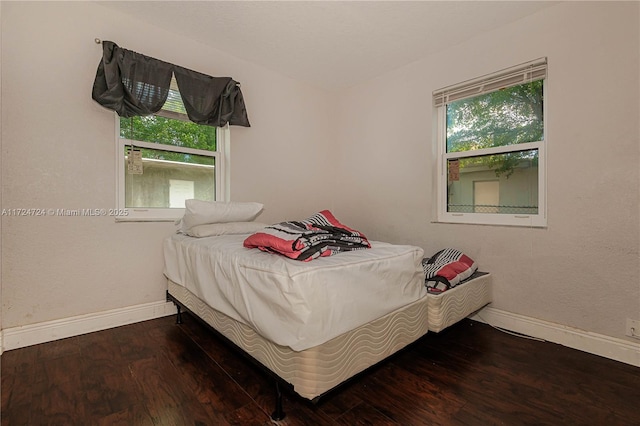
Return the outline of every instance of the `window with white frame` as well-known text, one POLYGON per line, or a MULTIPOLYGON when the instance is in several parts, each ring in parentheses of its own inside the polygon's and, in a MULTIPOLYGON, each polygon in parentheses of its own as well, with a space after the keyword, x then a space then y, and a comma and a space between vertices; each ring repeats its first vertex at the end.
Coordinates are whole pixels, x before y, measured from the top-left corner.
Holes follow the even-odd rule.
POLYGON ((546 57, 518 66, 436 91, 433 95, 436 117, 438 162, 437 169, 437 218, 438 222, 546 227, 545 182, 545 82, 547 74, 546 57))
POLYGON ((184 211, 184 200, 191 198, 209 201, 222 201, 228 198, 228 153, 229 131, 228 125, 222 128, 196 124, 188 120, 176 82, 173 78, 167 100, 160 111, 154 115, 129 117, 117 117, 118 134, 117 143, 118 180, 117 184, 118 210, 123 213, 119 219, 134 220, 173 220, 182 216, 184 211))

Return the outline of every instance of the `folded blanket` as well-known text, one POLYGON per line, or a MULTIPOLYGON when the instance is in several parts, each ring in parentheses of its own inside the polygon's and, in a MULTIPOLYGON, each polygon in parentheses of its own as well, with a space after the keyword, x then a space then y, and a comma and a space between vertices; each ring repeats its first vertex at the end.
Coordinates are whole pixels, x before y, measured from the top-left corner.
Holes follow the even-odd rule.
POLYGON ((269 226, 245 239, 243 247, 252 248, 257 248, 263 251, 277 253, 296 260, 309 261, 318 257, 330 256, 345 251, 371 248, 370 243, 363 234, 342 224, 326 209, 302 221, 286 221, 269 226))
POLYGON ((452 248, 448 248, 440 251, 435 254, 430 258, 423 259, 422 265, 426 275, 425 282, 428 293, 440 293, 454 287, 472 275, 478 268, 474 260, 473 260, 460 251, 452 248))

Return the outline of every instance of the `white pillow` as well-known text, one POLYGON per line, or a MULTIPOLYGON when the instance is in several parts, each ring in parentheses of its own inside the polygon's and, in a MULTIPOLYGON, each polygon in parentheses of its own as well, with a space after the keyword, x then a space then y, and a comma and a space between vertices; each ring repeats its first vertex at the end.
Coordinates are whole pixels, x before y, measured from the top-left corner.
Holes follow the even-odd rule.
POLYGON ((194 226, 187 231, 186 234, 193 237, 204 237, 225 235, 238 234, 252 234, 261 230, 268 226, 267 224, 256 222, 229 222, 227 223, 215 223, 198 225, 194 226))
POLYGON ((205 224, 218 223, 241 222, 248 222, 252 221, 262 212, 263 204, 255 202, 212 202, 193 199, 185 200, 185 212, 182 221, 182 232, 186 233, 190 229, 194 226, 205 224))

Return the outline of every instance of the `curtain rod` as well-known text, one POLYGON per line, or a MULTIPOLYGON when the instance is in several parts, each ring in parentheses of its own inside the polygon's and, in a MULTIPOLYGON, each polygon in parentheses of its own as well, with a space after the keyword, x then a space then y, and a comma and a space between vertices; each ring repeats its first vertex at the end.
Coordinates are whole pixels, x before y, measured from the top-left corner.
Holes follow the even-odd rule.
POLYGON ((95 38, 94 41, 96 44, 101 44, 102 42, 102 40, 98 38, 95 38))

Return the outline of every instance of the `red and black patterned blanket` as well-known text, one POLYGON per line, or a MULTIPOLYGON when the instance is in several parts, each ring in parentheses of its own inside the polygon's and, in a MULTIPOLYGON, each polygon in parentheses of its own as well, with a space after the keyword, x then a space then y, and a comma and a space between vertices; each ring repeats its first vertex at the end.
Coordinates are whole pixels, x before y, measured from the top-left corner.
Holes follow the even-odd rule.
POLYGON ((454 287, 470 277, 477 271, 478 267, 475 261, 459 250, 451 248, 447 248, 438 252, 430 258, 423 259, 422 266, 426 277, 425 281, 427 289, 429 293, 441 293, 454 287))
POLYGON ((371 248, 370 243, 363 234, 340 223, 330 211, 324 210, 302 221, 286 221, 269 226, 245 239, 243 247, 252 248, 257 248, 263 251, 277 253, 296 260, 307 261, 320 257, 330 256, 341 252, 371 248))

